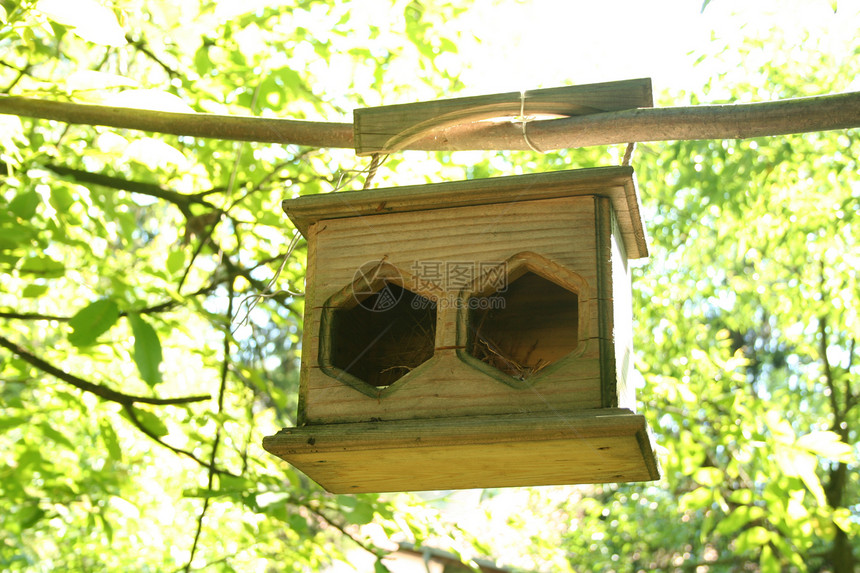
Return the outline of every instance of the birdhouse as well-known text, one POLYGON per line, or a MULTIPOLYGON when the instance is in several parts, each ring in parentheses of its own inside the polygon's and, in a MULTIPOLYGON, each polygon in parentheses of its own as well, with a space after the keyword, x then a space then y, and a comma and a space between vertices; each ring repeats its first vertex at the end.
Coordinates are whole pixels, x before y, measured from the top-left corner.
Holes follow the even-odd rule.
POLYGON ((291 463, 331 492, 373 492, 654 480, 659 476, 646 422, 636 411, 632 376, 632 310, 629 260, 648 256, 634 174, 630 167, 610 167, 300 197, 283 203, 285 211, 309 243, 298 424, 263 440, 264 449, 291 463))

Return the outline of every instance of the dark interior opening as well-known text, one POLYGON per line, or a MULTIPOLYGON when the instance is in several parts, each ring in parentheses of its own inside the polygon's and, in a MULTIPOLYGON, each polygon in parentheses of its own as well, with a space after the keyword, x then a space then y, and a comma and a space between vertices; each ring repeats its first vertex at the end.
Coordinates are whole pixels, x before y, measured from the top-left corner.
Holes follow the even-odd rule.
POLYGON ((506 291, 469 299, 467 352, 476 358, 514 378, 525 380, 574 350, 578 344, 579 303, 578 295, 532 272, 529 272, 508 284, 506 291))
POLYGON ((435 345, 436 319, 436 308, 435 303, 394 283, 385 283, 383 288, 360 301, 354 308, 334 310, 330 332, 331 351, 330 360, 332 365, 375 387, 387 387, 433 356, 435 345))

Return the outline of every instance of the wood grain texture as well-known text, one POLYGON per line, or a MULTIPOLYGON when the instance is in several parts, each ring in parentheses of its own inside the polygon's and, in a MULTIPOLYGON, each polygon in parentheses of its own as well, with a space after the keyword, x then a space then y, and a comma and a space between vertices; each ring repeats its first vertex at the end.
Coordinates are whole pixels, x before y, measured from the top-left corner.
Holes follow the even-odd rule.
POLYGON ((331 492, 338 493, 401 491, 636 481, 659 480, 659 471, 644 418, 621 408, 569 414, 521 415, 457 418, 438 420, 357 423, 289 428, 264 439, 263 448, 294 465, 331 492))
POLYGON ((608 199, 604 197, 596 197, 593 214, 596 243, 593 253, 595 260, 595 267, 598 271, 595 284, 598 301, 598 337, 599 353, 601 368, 601 384, 602 408, 613 408, 619 405, 615 354, 613 333, 614 327, 612 269, 611 235, 612 231, 611 223, 612 209, 608 199))
MULTIPOLYGON (((594 168, 421 185, 305 196, 283 202, 283 209, 302 234, 309 238, 310 225, 317 221, 355 217, 363 217, 404 212, 432 211, 437 209, 481 205, 494 205, 546 199, 592 195, 609 197, 617 217, 628 255, 632 259, 648 257, 646 233, 642 224, 640 202, 633 168, 627 166, 594 168)), ((368 230, 373 226, 379 219, 368 220, 368 230)))
MULTIPOLYGON (((598 316, 596 238, 594 232, 594 197, 584 196, 496 205, 484 205, 414 212, 395 212, 383 215, 323 220, 313 224, 310 233, 314 246, 313 296, 306 296, 305 330, 310 334, 303 348, 302 399, 305 423, 332 423, 464 415, 548 411, 553 409, 576 410, 601 407, 601 355, 598 316), (537 253, 579 277, 582 285, 579 292, 581 344, 578 355, 560 360, 527 384, 506 383, 458 359, 456 352, 462 344, 457 337, 457 302, 461 296, 460 287, 446 284, 446 277, 415 276, 415 262, 433 262, 443 269, 450 264, 469 265, 476 269, 483 263, 504 263, 522 251, 537 253), (374 396, 357 391, 349 379, 320 370, 325 357, 319 353, 330 347, 319 325, 327 304, 354 280, 356 269, 365 262, 382 260, 400 270, 404 284, 415 292, 438 296, 435 357, 374 396)), ((607 249, 604 273, 610 273, 607 249)), ((611 325, 604 329, 604 336, 611 336, 611 325)))
POLYGON ((626 250, 620 236, 620 230, 617 217, 612 212, 611 256, 612 296, 611 305, 613 331, 612 335, 615 363, 614 368, 617 383, 616 392, 619 407, 636 411, 635 387, 632 378, 633 364, 633 307, 631 278, 626 250))
POLYGON ((651 79, 644 78, 630 80, 516 92, 358 109, 354 110, 354 136, 356 153, 361 156, 376 153, 389 153, 407 148, 414 142, 442 128, 497 118, 543 115, 570 117, 653 106, 651 79))

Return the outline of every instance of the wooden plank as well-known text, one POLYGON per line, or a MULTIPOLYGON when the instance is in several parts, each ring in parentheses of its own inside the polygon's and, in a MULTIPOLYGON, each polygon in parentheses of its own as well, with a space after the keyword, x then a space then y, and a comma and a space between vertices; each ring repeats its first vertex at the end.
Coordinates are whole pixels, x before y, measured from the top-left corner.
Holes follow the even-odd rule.
POLYGON ((443 128, 490 119, 543 115, 569 117, 648 107, 654 106, 650 78, 506 93, 359 109, 354 110, 354 135, 356 154, 389 153, 406 148, 429 133, 443 128))
POLYGON ((466 364, 452 353, 437 350, 437 354, 413 374, 408 374, 380 393, 380 397, 370 397, 313 367, 309 368, 308 378, 309 388, 305 419, 310 423, 360 422, 375 419, 390 420, 496 414, 501 415, 513 412, 542 413, 555 411, 570 412, 599 408, 601 404, 599 365, 596 359, 576 359, 573 364, 561 365, 556 371, 544 376, 529 387, 515 388, 466 364))
POLYGON ((417 491, 421 490, 641 481, 659 479, 659 470, 644 418, 621 408, 562 415, 516 415, 311 426, 286 429, 263 440, 265 450, 293 464, 331 492, 417 491))
POLYGON ((612 337, 614 316, 613 317, 612 280, 611 223, 612 211, 609 200, 603 197, 595 198, 594 213, 594 226, 596 230, 597 245, 594 251, 595 263, 597 270, 596 295, 599 301, 598 320, 598 337, 602 400, 602 407, 607 408, 619 407, 614 346, 614 341, 612 337))
POLYGON ((435 363, 421 370, 419 377, 405 376, 376 396, 367 395, 322 371, 318 366, 325 362, 319 352, 331 348, 322 337, 318 318, 305 321, 305 332, 310 334, 303 344, 303 420, 309 423, 367 421, 374 418, 386 420, 442 416, 456 416, 596 408, 601 407, 598 354, 598 342, 594 223, 594 198, 586 196, 418 211, 395 212, 380 216, 327 219, 313 224, 313 296, 306 299, 306 306, 319 318, 322 307, 354 280, 356 269, 367 262, 383 260, 401 270, 406 284, 428 283, 445 298, 437 306, 435 363), (528 381, 517 389, 513 378, 506 376, 507 383, 455 357, 464 336, 458 336, 457 300, 461 290, 427 275, 412 278, 415 262, 435 262, 443 273, 449 263, 479 267, 481 263, 502 263, 524 251, 541 254, 556 271, 544 271, 555 277, 574 272, 584 283, 579 289, 581 354, 562 359, 540 372, 539 381, 528 381))
POLYGON ((617 386, 618 406, 636 411, 635 389, 630 376, 633 369, 633 329, 632 294, 631 279, 626 251, 621 237, 617 219, 613 213, 611 242, 612 256, 611 266, 612 286, 612 302, 613 324, 612 338, 614 349, 617 386))
MULTIPOLYGON (((352 191, 306 196, 284 201, 282 207, 296 227, 307 237, 312 223, 324 220, 381 215, 399 212, 414 212, 470 206, 517 203, 534 200, 593 195, 610 197, 615 211, 619 213, 619 222, 624 237, 635 239, 625 246, 631 259, 648 257, 646 236, 640 214, 639 200, 633 169, 627 166, 593 168, 513 176, 359 191, 352 191)), ((380 219, 367 219, 369 227, 377 223, 380 219)))

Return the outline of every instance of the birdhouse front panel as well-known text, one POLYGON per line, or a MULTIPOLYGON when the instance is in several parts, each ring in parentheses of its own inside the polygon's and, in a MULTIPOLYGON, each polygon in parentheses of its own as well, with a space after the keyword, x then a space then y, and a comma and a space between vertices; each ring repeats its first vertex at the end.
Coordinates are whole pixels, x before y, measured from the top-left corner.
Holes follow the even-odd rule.
POLYGON ((635 396, 629 383, 632 337, 628 259, 648 256, 632 168, 593 169, 304 197, 284 203, 284 209, 309 242, 298 426, 263 441, 266 448, 300 466, 332 491, 375 491, 651 479, 658 476, 643 418, 635 414, 635 396), (472 469, 466 477, 417 479, 413 472, 392 482, 389 477, 404 456, 420 466, 439 456, 472 469), (523 462, 519 473, 481 478, 482 468, 492 467, 493 451, 512 453, 523 462), (535 454, 574 443, 588 443, 587 451, 566 451, 541 468, 533 467, 535 454), (571 469, 585 459, 596 461, 588 468, 571 469), (525 435, 512 428, 529 428, 525 435))
POLYGON ((303 348, 305 364, 301 396, 305 423, 426 418, 510 412, 512 408, 525 412, 598 408, 616 398, 602 395, 607 386, 601 383, 601 335, 611 338, 611 331, 602 333, 598 297, 601 281, 611 281, 608 225, 602 238, 594 227, 598 198, 572 197, 497 205, 485 205, 317 221, 309 230, 316 244, 311 254, 314 286, 306 306, 313 312, 305 326, 310 334, 303 348), (598 243, 603 243, 604 257, 598 257, 598 243))

